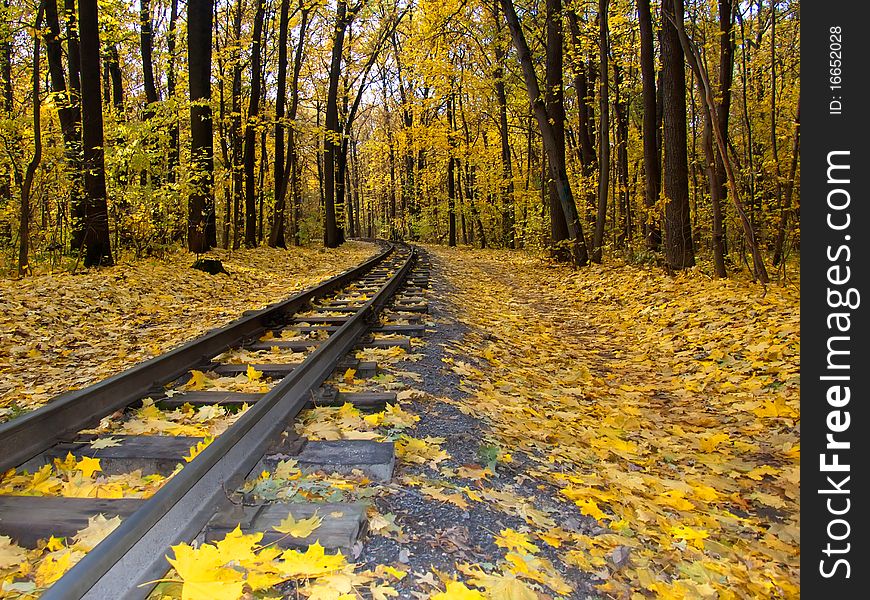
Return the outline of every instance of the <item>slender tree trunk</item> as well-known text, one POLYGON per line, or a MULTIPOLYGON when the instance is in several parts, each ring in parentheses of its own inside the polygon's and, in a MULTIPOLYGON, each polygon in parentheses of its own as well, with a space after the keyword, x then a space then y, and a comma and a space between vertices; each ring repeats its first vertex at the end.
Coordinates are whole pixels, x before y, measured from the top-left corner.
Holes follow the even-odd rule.
POLYGON ((507 100, 504 67, 505 52, 502 46, 502 27, 500 13, 499 0, 494 0, 493 8, 496 30, 494 45, 496 67, 493 74, 496 94, 499 110, 499 129, 501 145, 502 178, 501 189, 502 239, 502 244, 507 248, 515 248, 514 217, 514 187, 507 113, 507 100))
POLYGON ((289 10, 289 0, 280 0, 279 17, 277 93, 275 110, 274 159, 275 203, 269 241, 269 247, 286 247, 284 236, 285 210, 285 203, 287 184, 284 175, 285 162, 284 157, 284 131, 285 127, 283 121, 285 110, 286 94, 287 57, 289 10))
MULTIPOLYGON (((34 150, 31 160, 27 165, 21 189, 19 243, 18 277, 23 277, 31 273, 29 262, 30 226, 30 204, 32 187, 36 171, 41 161, 42 155, 40 80, 40 52, 41 38, 37 34, 33 39, 32 74, 32 122, 34 134, 34 150)), ((34 30, 41 31, 45 0, 38 5, 34 30)))
POLYGON ((649 0, 638 0, 637 4, 640 39, 643 107, 642 137, 643 141, 644 187, 644 204, 647 212, 644 224, 646 246, 649 250, 658 251, 661 243, 661 233, 655 219, 655 206, 658 201, 661 191, 660 153, 658 150, 657 103, 655 62, 651 13, 649 0))
POLYGON ((454 95, 451 91, 447 101, 447 115, 448 145, 449 149, 448 154, 447 179, 448 209, 448 245, 452 247, 456 246, 457 241, 456 237, 455 190, 455 160, 454 153, 455 151, 453 105, 454 101, 454 95))
MULTIPOLYGON (((2 24, 0 24, 0 76, 2 88, 2 105, 6 118, 13 118, 14 102, 12 80, 12 44, 13 34, 11 30, 10 5, 9 0, 3 0, 2 24)), ((7 207, 12 198, 11 172, 7 163, 3 161, 0 165, 0 203, 7 207)))
POLYGON ((685 92, 686 88, 684 55, 675 23, 676 15, 682 16, 682 0, 663 0, 662 47, 663 87, 663 144, 665 149, 664 170, 664 190, 667 201, 665 208, 665 253, 668 266, 675 271, 694 266, 694 251, 692 242, 688 185, 686 110, 685 92))
POLYGON ((103 122, 100 83, 100 51, 97 0, 78 0, 78 15, 81 86, 82 134, 84 177, 85 217, 84 245, 85 249, 84 267, 113 265, 108 218, 104 158, 103 122))
POLYGON ((235 9, 233 20, 234 48, 232 57, 233 65, 230 132, 232 152, 232 167, 233 213, 232 217, 233 225, 233 249, 240 248, 243 229, 243 217, 242 204, 244 196, 244 185, 243 156, 244 152, 241 113, 242 76, 242 66, 240 46, 241 42, 241 32, 244 0, 236 0, 235 9))
POLYGON ((599 169, 597 213, 592 253, 592 262, 601 263, 607 210, 610 157, 609 122, 609 51, 608 28, 608 0, 599 0, 598 7, 600 64, 599 111, 598 119, 599 129, 598 135, 599 141, 599 169))
POLYGON ((214 160, 212 118, 210 103, 211 93, 211 65, 213 0, 188 0, 188 59, 191 106, 190 113, 192 178, 193 188, 188 200, 188 245, 191 252, 202 253, 216 245, 216 236, 213 185, 214 160))
MULTIPOLYGON (((734 20, 734 9, 732 0, 719 0, 719 31, 720 39, 718 103, 717 107, 718 125, 724 139, 728 141, 729 122, 731 107, 735 45, 735 39, 733 30, 734 20)), ((728 180, 723 160, 717 151, 716 156, 716 171, 720 189, 719 196, 724 204, 728 194, 728 180)), ((722 240, 723 254, 727 254, 727 234, 725 221, 723 216, 722 225, 722 240)))
POLYGON ((302 193, 295 125, 299 101, 299 82, 309 15, 311 8, 302 7, 304 1, 300 0, 301 16, 299 35, 294 57, 290 104, 288 112, 288 121, 291 125, 288 132, 287 159, 290 163, 290 181, 292 192, 292 203, 293 207, 292 230, 293 244, 297 246, 301 245, 300 228, 302 193))
MULTIPOLYGON (((169 57, 167 75, 167 94, 170 99, 175 99, 176 89, 176 34, 178 10, 178 0, 171 0, 167 47, 169 57)), ((176 183, 176 170, 180 162, 179 126, 177 113, 174 108, 169 128, 169 153, 167 163, 167 182, 176 183)))
MULTIPOLYGON (((775 266, 780 264, 783 256, 783 251, 789 212, 795 209, 791 206, 800 146, 800 102, 798 99, 798 105, 795 120, 795 125, 792 143, 792 151, 788 178, 785 185, 783 206, 781 208, 780 216, 774 250, 773 263, 775 266)), ((800 214, 795 210, 796 215, 800 214)))
POLYGON ((252 70, 248 114, 244 136, 244 156, 243 160, 245 189, 245 246, 254 248, 257 244, 257 197, 255 171, 256 145, 256 128, 259 110, 261 86, 261 52, 265 6, 265 0, 256 0, 256 7, 253 26, 251 61, 252 70))

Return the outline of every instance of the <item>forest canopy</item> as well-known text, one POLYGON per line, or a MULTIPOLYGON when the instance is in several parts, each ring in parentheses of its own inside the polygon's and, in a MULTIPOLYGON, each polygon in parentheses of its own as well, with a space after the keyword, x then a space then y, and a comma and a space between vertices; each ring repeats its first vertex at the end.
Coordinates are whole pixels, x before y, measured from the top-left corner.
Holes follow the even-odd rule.
POLYGON ((564 0, 327 0, 52 0, 3 2, 0 29, 0 244, 6 270, 25 275, 35 270, 111 264, 119 254, 158 254, 181 246, 199 254, 213 247, 322 243, 333 248, 352 236, 539 250, 578 265, 614 257, 678 270, 698 265, 715 277, 743 271, 763 283, 796 257, 799 246, 799 2, 564 0))

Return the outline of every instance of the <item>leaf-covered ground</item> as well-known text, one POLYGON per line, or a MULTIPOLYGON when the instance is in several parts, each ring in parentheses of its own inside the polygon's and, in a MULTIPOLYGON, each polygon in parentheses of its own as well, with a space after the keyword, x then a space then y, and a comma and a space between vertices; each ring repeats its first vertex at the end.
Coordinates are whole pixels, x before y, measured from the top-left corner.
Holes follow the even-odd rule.
MULTIPOLYGON (((531 459, 529 474, 559 487, 559 494, 575 503, 578 510, 608 529, 602 536, 560 532, 557 549, 564 561, 599 576, 601 593, 615 597, 712 598, 791 598, 799 596, 799 295, 796 289, 757 286, 737 281, 712 281, 697 272, 670 278, 660 273, 626 266, 594 266, 577 271, 550 265, 522 253, 453 250, 432 247, 453 289, 448 301, 469 330, 463 343, 469 362, 458 365, 466 398, 458 402, 461 411, 487 421, 504 444, 531 459)), ((542 543, 551 542, 546 531, 531 529, 542 543)))
POLYGON ((0 279, 0 422, 37 407, 59 393, 85 386, 160 353, 240 316, 243 311, 265 306, 354 265, 373 254, 376 248, 369 244, 351 242, 334 251, 315 247, 280 249, 261 248, 229 252, 216 250, 206 256, 221 259, 229 275, 211 275, 190 268, 194 258, 186 253, 177 253, 164 260, 146 259, 75 275, 67 273, 48 274, 17 281, 0 279))
MULTIPOLYGON (((396 348, 358 350, 357 358, 379 362, 379 375, 363 381, 350 369, 335 373, 327 383, 340 391, 397 391, 398 404, 369 414, 350 406, 304 411, 295 428, 310 439, 376 439, 396 442, 397 464, 392 482, 383 485, 358 474, 302 473, 291 459, 252 478, 241 491, 252 500, 367 502, 370 534, 349 556, 328 556, 316 543, 304 551, 283 550, 237 531, 216 543, 167 548, 169 573, 153 597, 205 600, 243 598, 498 600, 694 598, 793 598, 799 596, 799 294, 793 289, 709 280, 695 271, 671 279, 660 272, 625 266, 595 266, 575 271, 517 252, 431 248, 433 268, 425 339, 414 339, 411 352, 396 348)), ((117 523, 103 520, 69 540, 48 539, 33 551, 0 537, 1 597, 28 598, 62 574, 117 523)), ((98 461, 70 456, 33 475, 8 473, 3 485, 37 495, 150 495, 163 481, 135 474, 116 481, 100 475, 98 461)), ((106 425, 95 444, 109 445, 117 432, 219 434, 236 415, 205 408, 162 411, 148 402, 125 420, 106 425)), ((252 369, 234 379, 193 372, 188 388, 269 385, 252 369)), ((286 521, 277 530, 292 537, 316 539, 322 516, 286 521)), ((265 358, 236 351, 223 358, 242 363, 265 358)))

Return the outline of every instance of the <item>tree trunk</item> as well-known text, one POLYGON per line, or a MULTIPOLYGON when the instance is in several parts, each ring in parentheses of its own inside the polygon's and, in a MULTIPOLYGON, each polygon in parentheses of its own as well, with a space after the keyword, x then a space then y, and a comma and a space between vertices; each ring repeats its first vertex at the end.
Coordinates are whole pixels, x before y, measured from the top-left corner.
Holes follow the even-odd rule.
POLYGON ((664 170, 664 191, 667 201, 665 208, 665 254, 669 269, 680 270, 694 265, 694 251, 692 242, 689 201, 687 153, 686 104, 685 92, 686 88, 684 55, 675 23, 675 14, 682 15, 682 0, 663 0, 663 15, 661 47, 663 74, 663 144, 665 149, 664 170))
POLYGON ((192 182, 194 187, 188 199, 188 244, 190 252, 203 253, 216 245, 216 236, 213 188, 213 173, 214 167, 212 117, 210 104, 211 92, 211 63, 213 0, 188 0, 188 58, 191 107, 190 111, 192 182))
POLYGON ((52 91, 55 97, 64 145, 64 157, 67 167, 67 175, 70 181, 70 206, 75 212, 82 204, 82 174, 80 130, 80 116, 77 96, 72 89, 67 90, 63 61, 63 50, 61 42, 61 32, 56 0, 46 0, 44 4, 46 25, 45 38, 47 61, 52 91))
MULTIPOLYGON (((719 0, 719 31, 720 39, 718 103, 717 108, 718 126, 725 140, 728 140, 729 121, 732 93, 735 41, 733 30, 734 18, 733 0, 719 0)), ((716 173, 720 188, 719 196, 723 203, 727 199, 728 187, 728 180, 724 163, 717 151, 716 156, 716 173)), ((727 255, 727 234, 725 222, 723 217, 722 224, 722 239, 723 253, 727 255)))
MULTIPOLYGON (((292 221, 293 226, 292 231, 293 244, 298 247, 301 243, 299 222, 301 218, 301 210, 302 194, 295 125, 299 101, 299 81, 302 64, 304 45, 307 29, 310 8, 302 8, 299 36, 294 57, 290 106, 288 112, 288 120, 291 125, 288 134, 287 158, 290 163, 290 182, 292 189, 293 216, 292 221)), ((300 7, 304 3, 300 0, 300 7)))
MULTIPOLYGON (((3 0, 3 14, 4 18, 3 29, 0 33, 0 76, 2 87, 2 105, 5 113, 5 117, 11 119, 13 115, 14 104, 12 80, 12 40, 14 35, 8 22, 10 5, 8 0, 3 0)), ((11 175, 7 162, 3 161, 0 165, 0 203, 7 207, 12 198, 11 175)))
POLYGON ((647 249, 658 252, 661 242, 661 233, 655 218, 655 207, 661 192, 660 154, 657 139, 658 135, 656 79, 655 62, 651 13, 649 0, 638 0, 637 4, 640 39, 642 82, 643 114, 642 131, 644 175, 644 203, 647 212, 644 222, 644 234, 647 249))
POLYGON ((585 265, 588 261, 588 253, 581 223, 578 217, 573 195, 568 181, 564 152, 559 153, 560 146, 564 150, 564 136, 562 136, 561 145, 556 131, 551 124, 549 115, 539 87, 530 50, 514 7, 512 0, 501 0, 502 5, 523 72, 527 91, 532 108, 542 134, 545 151, 547 155, 550 175, 554 179, 561 207, 565 217, 571 241, 571 254, 575 266, 585 265))
MULTIPOLYGON (((178 0, 171 0, 169 27, 168 32, 167 47, 169 56, 167 76, 167 94, 170 99, 175 99, 176 88, 175 59, 177 18, 178 14, 178 0)), ((167 181, 173 184, 176 180, 176 169, 180 163, 179 125, 176 111, 173 108, 173 113, 169 128, 169 153, 167 163, 167 181)))
POLYGON ((140 42, 142 59, 143 81, 147 104, 151 104, 159 101, 159 99, 154 79, 152 53, 152 25, 150 4, 150 0, 140 0, 140 42))
POLYGON ((609 119, 609 56, 608 23, 608 0, 599 0, 598 10, 600 66, 598 131, 599 145, 599 171, 597 209, 597 213, 592 253, 592 261, 601 264, 604 238, 605 223, 607 208, 610 160, 609 119))
POLYGON ((493 74, 496 94, 499 110, 499 129, 501 145, 502 179, 501 186, 502 244, 507 248, 515 248, 514 219, 514 187, 507 113, 507 102, 504 67, 505 52, 501 45, 502 41, 502 29, 499 11, 499 0, 494 0, 493 8, 496 30, 494 45, 496 67, 493 74))
POLYGON ((718 116, 712 88, 706 70, 703 66, 697 49, 686 34, 683 19, 683 11, 682 0, 674 0, 675 13, 670 19, 678 34, 678 40, 685 54, 689 59, 689 64, 699 79, 703 83, 704 91, 703 98, 707 108, 711 115, 711 121, 719 153, 724 163, 733 202, 743 228, 745 238, 753 258, 753 276, 763 284, 769 283, 769 278, 756 239, 754 229, 743 207, 730 159, 727 153, 727 143, 718 124, 718 116))
POLYGON ((259 112, 261 85, 261 52, 264 16, 265 10, 265 0, 257 0, 253 26, 251 61, 252 70, 248 114, 244 136, 244 156, 243 160, 245 187, 245 245, 250 248, 257 246, 257 197, 255 171, 256 145, 256 126, 259 112))
POLYGON ((285 203, 287 184, 284 174, 285 163, 284 156, 284 131, 285 127, 283 121, 285 110, 286 94, 287 56, 289 9, 289 0, 280 0, 279 17, 277 91, 275 112, 274 173, 275 203, 269 241, 269 247, 286 247, 284 236, 285 210, 285 203))
POLYGON ((455 160, 454 153, 455 151, 453 106, 454 96, 452 91, 448 97, 447 104, 448 152, 447 181, 448 209, 448 245, 452 247, 456 246, 457 238, 456 240, 455 189, 455 160))
MULTIPOLYGON (((792 152, 788 178, 785 185, 783 206, 781 208, 780 216, 774 250, 773 263, 775 266, 780 264, 783 256, 783 251, 789 212, 795 209, 791 206, 800 146, 800 102, 799 100, 795 120, 795 126, 792 143, 792 152)), ((795 211, 796 216, 800 213, 795 211)))
POLYGON ((70 251, 78 253, 84 248, 86 228, 86 214, 87 200, 85 196, 83 175, 84 171, 81 129, 82 124, 81 103, 80 52, 78 30, 78 24, 75 0, 64 0, 65 25, 67 41, 67 50, 69 93, 69 98, 72 110, 75 144, 71 150, 75 152, 76 167, 72 170, 71 215, 71 232, 70 251))
POLYGON ((100 80, 100 49, 97 0, 78 0, 78 16, 81 86, 82 134, 84 179, 85 222, 84 227, 85 267, 113 265, 111 250, 105 179, 103 125, 100 80))
POLYGON ((345 33, 349 21, 346 0, 338 0, 330 65, 325 118, 326 130, 324 140, 323 173, 325 212, 325 245, 330 248, 338 247, 343 241, 343 232, 336 218, 336 155, 339 148, 341 131, 338 120, 338 88, 341 72, 341 65, 345 33))
MULTIPOLYGON (((34 134, 34 151, 30 162, 28 163, 21 188, 19 242, 18 276, 22 277, 32 273, 29 265, 30 221, 30 203, 32 186, 35 174, 42 157, 40 82, 40 36, 35 35, 33 39, 32 74, 32 122, 34 134)), ((45 2, 40 2, 37 12, 34 30, 41 31, 45 2)))
POLYGON ((242 206, 244 191, 243 155, 243 137, 241 115, 242 74, 241 49, 240 51, 243 8, 243 0, 236 0, 235 10, 233 20, 234 48, 232 56, 233 70, 231 97, 231 117, 230 128, 232 163, 232 203, 233 249, 238 249, 241 244, 243 225, 243 217, 242 206))
MULTIPOLYGON (((556 150, 564 164, 565 158, 565 131, 564 126, 565 118, 563 84, 563 36, 561 16, 562 4, 561 0, 546 0, 546 91, 545 95, 546 111, 555 135, 556 150)), ((557 186, 556 178, 551 178, 547 185, 549 202, 551 253, 559 260, 569 261, 572 255, 570 249, 564 242, 570 238, 565 212, 561 210, 562 204, 557 186)))

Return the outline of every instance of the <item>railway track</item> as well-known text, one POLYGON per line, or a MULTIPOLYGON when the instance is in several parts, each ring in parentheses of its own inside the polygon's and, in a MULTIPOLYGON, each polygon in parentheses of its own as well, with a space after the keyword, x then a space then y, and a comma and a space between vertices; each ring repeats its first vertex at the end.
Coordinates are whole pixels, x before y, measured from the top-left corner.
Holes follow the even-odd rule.
MULTIPOLYGON (((146 472, 172 476, 148 499, 0 495, 0 532, 26 546, 51 535, 71 536, 97 514, 122 517, 122 523, 41 596, 47 600, 130 598, 146 598, 154 585, 142 585, 160 578, 169 570, 164 556, 171 545, 196 539, 210 539, 240 523, 248 531, 265 530, 290 512, 296 519, 311 515, 310 505, 245 504, 238 490, 250 475, 289 456, 305 469, 334 471, 361 469, 374 479, 389 480, 395 458, 392 443, 367 441, 310 442, 295 433, 293 423, 305 407, 353 405, 374 408, 396 400, 392 393, 343 393, 322 385, 334 372, 360 377, 375 375, 378 364, 353 358, 355 348, 410 347, 410 336, 421 336, 428 272, 417 248, 381 242, 378 254, 357 266, 275 305, 245 314, 242 318, 92 386, 63 395, 42 408, 0 426, 0 474, 11 469, 34 472, 69 455, 100 458, 103 473, 146 472), (212 441, 193 436, 113 434, 112 424, 123 422, 126 414, 153 405, 164 409, 217 407, 237 413, 232 423, 212 441), (204 389, 196 382, 205 372, 213 376, 269 378, 276 383, 265 393, 204 389), (246 360, 221 360, 239 349, 246 360), (93 442, 111 435, 112 444, 101 447, 93 442), (250 356, 274 359, 251 365, 250 356), (191 455, 195 455, 182 469, 176 468, 191 455), (86 433, 97 425, 99 433, 86 433)), ((365 511, 352 504, 337 512, 330 504, 337 521, 324 529, 328 547, 345 548, 365 532, 365 511)))

